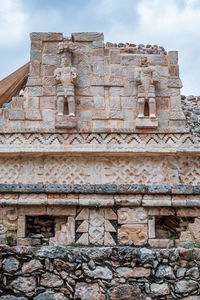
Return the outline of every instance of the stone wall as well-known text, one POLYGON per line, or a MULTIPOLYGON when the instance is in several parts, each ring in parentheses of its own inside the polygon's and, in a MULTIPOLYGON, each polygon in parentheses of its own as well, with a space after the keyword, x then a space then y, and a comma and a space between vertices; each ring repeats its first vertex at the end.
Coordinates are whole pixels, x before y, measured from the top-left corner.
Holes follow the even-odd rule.
POLYGON ((200 272, 200 253, 199 249, 194 249, 188 250, 181 248, 166 250, 151 250, 147 248, 115 247, 111 248, 96 248, 48 247, 37 248, 25 247, 16 247, 0 246, 0 266, 1 270, 0 281, 0 300, 26 300, 30 299, 39 300, 65 300, 69 299, 86 300, 117 300, 122 299, 126 300, 135 299, 139 300, 162 299, 179 299, 196 300, 200 299, 199 292, 200 272))
POLYGON ((134 130, 145 127, 164 129, 184 127, 184 116, 180 107, 180 89, 182 85, 179 75, 178 56, 177 50, 166 52, 163 47, 147 45, 124 44, 120 43, 118 45, 110 43, 104 44, 104 37, 102 33, 74 33, 68 38, 59 33, 31 33, 31 57, 29 77, 24 92, 24 96, 14 98, 9 104, 5 104, 0 111, 0 130, 10 129, 19 130, 45 130, 65 128, 79 130, 96 131, 100 129, 103 131, 115 129, 120 130, 134 130), (137 75, 143 71, 142 62, 145 58, 148 65, 147 71, 157 76, 150 86, 151 100, 155 98, 156 111, 152 114, 153 118, 145 117, 136 124, 139 108, 138 100, 139 90, 138 86, 143 84, 137 75), (66 72, 71 68, 77 72, 77 80, 71 88, 75 106, 72 116, 58 116, 60 99, 63 95, 63 85, 56 79, 55 72, 66 72))

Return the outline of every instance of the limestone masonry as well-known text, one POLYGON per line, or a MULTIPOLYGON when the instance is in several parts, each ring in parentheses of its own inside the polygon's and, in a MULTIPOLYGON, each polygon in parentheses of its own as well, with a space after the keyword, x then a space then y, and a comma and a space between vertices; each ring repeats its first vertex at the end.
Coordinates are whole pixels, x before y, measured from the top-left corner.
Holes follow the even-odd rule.
MULTIPOLYGON (((59 33, 31 33, 31 54, 28 78, 19 95, 14 95, 11 101, 5 101, 0 109, 0 244, 24 246, 112 246, 119 250, 118 246, 131 246, 153 248, 200 247, 200 97, 185 97, 180 94, 182 84, 179 74, 178 55, 177 51, 167 51, 161 46, 104 43, 103 33, 74 33, 68 38, 59 33)), ((36 283, 34 278, 30 286, 26 281, 28 277, 19 277, 11 282, 10 275, 5 274, 1 293, 5 296, 7 282, 17 291, 15 295, 31 297, 43 292, 45 287, 51 287, 51 282, 58 282, 58 292, 60 288, 67 289, 66 295, 71 299, 143 299, 149 295, 157 297, 148 299, 181 299, 189 294, 198 294, 199 282, 199 273, 195 273, 199 266, 199 262, 185 268, 184 261, 176 267, 171 265, 162 272, 163 265, 157 256, 158 263, 156 274, 161 274, 160 280, 151 284, 147 283, 138 287, 143 296, 130 296, 135 293, 129 285, 130 281, 141 281, 133 276, 131 267, 135 267, 139 273, 137 278, 150 276, 150 265, 130 263, 120 265, 112 259, 114 271, 130 297, 117 296, 119 292, 109 270, 109 262, 105 268, 111 284, 108 296, 104 296, 104 282, 86 280, 74 289, 72 281, 66 288, 64 272, 58 277, 57 271, 49 275, 54 270, 49 261, 45 262, 46 273, 42 274, 41 284, 36 283), (87 289, 86 282, 92 284, 96 294, 84 298, 80 295, 82 290, 87 289), (174 279, 173 287, 162 278, 174 279), (27 293, 21 290, 21 285, 27 286, 27 293), (180 269, 179 275, 173 275, 180 269)), ((83 271, 90 277, 101 278, 93 276, 95 272, 102 274, 105 270, 92 264, 83 263, 83 270, 72 276, 71 281, 76 280, 83 271)), ((4 272, 9 272, 6 268, 17 264, 16 273, 20 265, 13 256, 12 263, 3 263, 4 272)), ((30 268, 35 262, 25 262, 22 268, 22 274, 26 273, 23 268, 30 268)), ((43 268, 44 262, 35 257, 39 269, 43 268)), ((42 299, 66 299, 44 295, 42 299)))

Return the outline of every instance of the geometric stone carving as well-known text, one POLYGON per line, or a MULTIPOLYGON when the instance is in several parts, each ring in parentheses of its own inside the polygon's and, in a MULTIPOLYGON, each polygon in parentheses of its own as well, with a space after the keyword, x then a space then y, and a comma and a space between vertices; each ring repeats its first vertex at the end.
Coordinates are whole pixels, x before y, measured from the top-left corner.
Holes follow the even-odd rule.
POLYGON ((125 224, 127 225, 122 225, 120 229, 118 231, 118 242, 122 244, 132 245, 133 244, 137 246, 141 246, 146 244, 148 238, 147 229, 147 224, 125 224))
POLYGON ((134 209, 128 208, 122 208, 118 209, 118 223, 120 224, 124 224, 143 223, 147 223, 147 212, 144 208, 140 207, 141 208, 132 208, 134 209))

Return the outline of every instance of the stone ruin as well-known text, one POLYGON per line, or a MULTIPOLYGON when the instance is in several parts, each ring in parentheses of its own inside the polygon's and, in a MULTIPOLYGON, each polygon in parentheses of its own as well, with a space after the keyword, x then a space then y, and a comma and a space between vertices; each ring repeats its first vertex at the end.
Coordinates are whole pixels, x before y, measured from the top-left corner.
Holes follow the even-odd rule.
POLYGON ((166 52, 163 47, 144 45, 104 43, 103 33, 73 33, 69 38, 60 33, 31 33, 31 53, 28 78, 20 94, 15 94, 9 102, 4 100, 0 114, 0 242, 15 245, 57 245, 112 246, 125 245, 154 247, 195 246, 200 242, 200 201, 199 118, 200 112, 199 105, 200 99, 195 97, 181 98, 180 91, 182 85, 179 75, 178 55, 177 51, 166 52))

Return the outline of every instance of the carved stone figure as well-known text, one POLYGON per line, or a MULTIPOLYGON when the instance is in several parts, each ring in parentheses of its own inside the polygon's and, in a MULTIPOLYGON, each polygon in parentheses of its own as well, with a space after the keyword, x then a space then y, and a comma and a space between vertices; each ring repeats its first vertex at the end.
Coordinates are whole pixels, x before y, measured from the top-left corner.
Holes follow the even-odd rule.
POLYGON ((156 119, 156 109, 155 90, 155 86, 159 81, 159 76, 157 72, 151 67, 148 66, 148 62, 146 57, 143 57, 141 63, 141 67, 137 69, 136 74, 136 78, 135 78, 137 86, 138 86, 138 108, 139 112, 137 118, 141 119, 144 118, 156 119))
POLYGON ((61 84, 58 85, 57 98, 57 109, 58 115, 62 115, 65 114, 73 116, 75 115, 75 104, 74 87, 75 83, 76 85, 77 73, 77 69, 73 67, 64 67, 60 68, 57 68, 54 73, 57 82, 61 84), (65 102, 67 105, 67 110, 65 110, 65 102))

